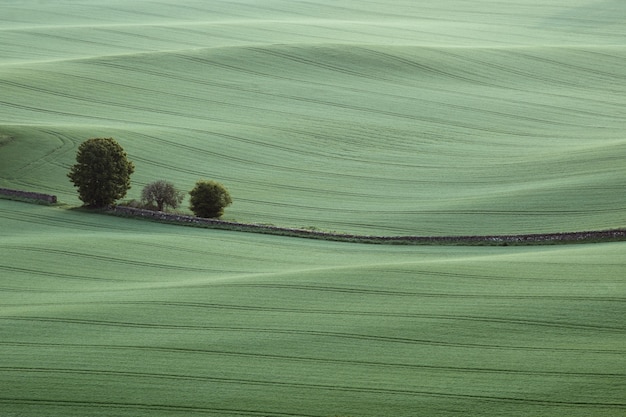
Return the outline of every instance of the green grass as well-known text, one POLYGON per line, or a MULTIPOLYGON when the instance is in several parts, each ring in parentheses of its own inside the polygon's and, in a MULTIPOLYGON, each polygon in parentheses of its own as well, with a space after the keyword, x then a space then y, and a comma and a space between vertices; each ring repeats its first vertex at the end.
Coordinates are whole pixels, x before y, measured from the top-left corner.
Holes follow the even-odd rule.
POLYGON ((353 416, 622 416, 626 411, 625 242, 534 247, 393 246, 352 244, 163 225, 67 209, 81 204, 66 176, 80 142, 94 136, 115 137, 137 166, 128 199, 138 198, 143 185, 161 178, 189 190, 200 177, 225 183, 235 202, 226 210, 225 220, 350 233, 384 235, 474 235, 575 231, 624 227, 626 136, 625 3, 618 0, 592 1, 334 1, 296 2, 288 0, 83 2, 51 3, 28 0, 3 2, 0 13, 0 186, 58 195, 61 206, 47 207, 0 199, 0 406, 2 416, 353 416))
POLYGON ((17 139, 3 147, 0 186, 55 192, 63 200, 76 205, 76 194, 65 176, 79 142, 94 136, 113 136, 127 149, 137 168, 129 198, 138 198, 142 186, 162 177, 189 191, 199 178, 217 179, 226 185, 235 199, 226 216, 241 221, 369 234, 483 234, 553 232, 624 227, 624 127, 625 87, 622 2, 612 2, 593 12, 583 2, 574 6, 564 2, 494 5, 490 2, 474 2, 469 9, 448 0, 427 6, 401 2, 392 12, 381 14, 387 3, 344 2, 316 5, 288 2, 191 5, 178 7, 162 4, 151 14, 137 6, 109 7, 88 2, 65 15, 45 7, 5 6, 19 17, 1 30, 0 81, 3 94, 0 130, 17 139))
POLYGON ((624 308, 626 284, 623 279, 625 243, 523 248, 406 247, 361 245, 177 227, 0 200, 0 226, 9 236, 1 241, 3 276, 0 297, 2 406, 8 415, 104 415, 272 415, 330 416, 340 413, 358 416, 456 415, 463 411, 473 415, 622 415, 626 407, 624 308))

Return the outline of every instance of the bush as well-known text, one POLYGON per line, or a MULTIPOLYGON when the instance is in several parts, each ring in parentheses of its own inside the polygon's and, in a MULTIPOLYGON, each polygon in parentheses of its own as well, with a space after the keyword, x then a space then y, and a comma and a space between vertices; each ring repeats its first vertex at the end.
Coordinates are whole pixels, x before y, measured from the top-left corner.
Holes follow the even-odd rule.
POLYGON ((85 205, 95 207, 104 207, 112 204, 117 200, 124 197, 130 187, 130 176, 134 171, 134 166, 132 162, 128 161, 126 151, 112 138, 93 138, 85 141, 79 146, 76 158, 77 163, 71 167, 68 177, 78 189, 79 197, 85 205))
POLYGON ((163 180, 158 180, 145 186, 142 191, 142 202, 145 207, 155 206, 156 210, 160 211, 164 211, 165 208, 169 207, 176 209, 182 201, 184 197, 184 193, 180 191, 170 182, 163 180))
POLYGON ((190 192, 191 197, 190 202, 190 208, 196 216, 207 218, 218 218, 223 215, 224 208, 232 203, 231 196, 223 185, 215 181, 202 180, 197 182, 195 187, 190 192))

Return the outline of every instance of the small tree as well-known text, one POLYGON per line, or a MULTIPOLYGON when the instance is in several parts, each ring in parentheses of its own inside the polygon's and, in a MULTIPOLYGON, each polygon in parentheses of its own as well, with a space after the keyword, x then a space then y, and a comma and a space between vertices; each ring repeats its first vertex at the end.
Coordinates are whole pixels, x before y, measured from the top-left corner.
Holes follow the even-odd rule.
POLYGON ((194 189, 190 191, 190 208, 196 216, 208 218, 217 218, 223 215, 224 208, 232 203, 231 196, 223 185, 215 181, 200 180, 196 184, 194 189))
POLYGON ((141 197, 144 204, 152 205, 156 204, 158 211, 162 211, 168 206, 174 209, 177 208, 184 198, 184 193, 180 191, 170 182, 163 180, 159 180, 146 185, 143 189, 141 197))
POLYGON ((79 146, 76 158, 77 163, 71 167, 68 177, 78 189, 79 197, 87 206, 102 207, 113 204, 117 200, 124 197, 130 187, 130 177, 134 170, 134 164, 127 159, 127 155, 123 148, 112 138, 93 138, 83 142, 79 146))

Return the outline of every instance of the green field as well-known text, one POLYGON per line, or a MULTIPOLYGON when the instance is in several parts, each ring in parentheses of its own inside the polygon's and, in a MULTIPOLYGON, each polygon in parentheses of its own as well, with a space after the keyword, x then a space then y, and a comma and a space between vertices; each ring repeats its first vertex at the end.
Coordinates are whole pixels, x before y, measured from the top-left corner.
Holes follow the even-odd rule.
POLYGON ((224 216, 228 220, 370 235, 449 235, 542 233, 626 227, 626 2, 619 0, 426 1, 380 0, 94 1, 52 2, 6 0, 0 3, 0 186, 57 195, 62 205, 50 207, 0 199, 0 416, 270 416, 274 417, 475 416, 624 416, 626 405, 626 243, 521 247, 404 246, 351 244, 172 226, 73 210, 81 203, 66 176, 80 143, 90 137, 115 137, 136 165, 128 198, 138 198, 144 184, 163 178, 188 191, 199 178, 220 180, 235 200, 224 216))

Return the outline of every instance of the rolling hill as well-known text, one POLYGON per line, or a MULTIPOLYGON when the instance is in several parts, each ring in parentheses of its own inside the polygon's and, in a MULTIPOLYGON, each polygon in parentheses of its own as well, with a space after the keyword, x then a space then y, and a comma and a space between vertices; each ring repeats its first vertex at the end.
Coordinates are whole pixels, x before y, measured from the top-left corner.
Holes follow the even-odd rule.
POLYGON ((181 227, 0 200, 0 225, 3 232, 0 293, 1 406, 5 415, 120 415, 294 416, 529 415, 618 416, 626 410, 624 362, 625 243, 538 247, 426 247, 350 244, 181 227))
POLYGON ((426 8, 399 1, 393 12, 381 13, 386 4, 375 2, 267 2, 189 2, 187 7, 148 1, 115 6, 86 1, 64 11, 51 6, 4 5, 11 20, 1 28, 0 82, 3 92, 0 130, 16 139, 4 146, 1 186, 52 192, 74 205, 78 201, 65 175, 78 143, 92 136, 113 136, 126 148, 137 167, 130 198, 138 198, 142 185, 163 177, 188 190, 200 177, 222 180, 236 199, 227 216, 237 220, 369 234, 472 234, 554 232, 623 226, 624 205, 625 101, 623 29, 618 19, 625 11, 621 2, 602 2, 592 14, 582 1, 580 6, 503 3, 497 8, 487 1, 469 10, 446 0, 426 8))
POLYGON ((352 244, 173 226, 95 214, 75 209, 80 203, 66 175, 79 143, 94 136, 115 137, 137 167, 128 198, 138 198, 143 185, 161 178, 189 190, 200 177, 224 182, 235 200, 224 216, 229 220, 370 235, 447 235, 541 233, 625 227, 626 3, 616 0, 433 1, 375 0, 96 1, 50 2, 8 0, 0 5, 0 186, 58 195, 61 204, 53 208, 0 199, 0 415, 12 416, 263 416, 282 417, 467 416, 622 416, 626 410, 625 243, 521 247, 405 246, 352 244))

